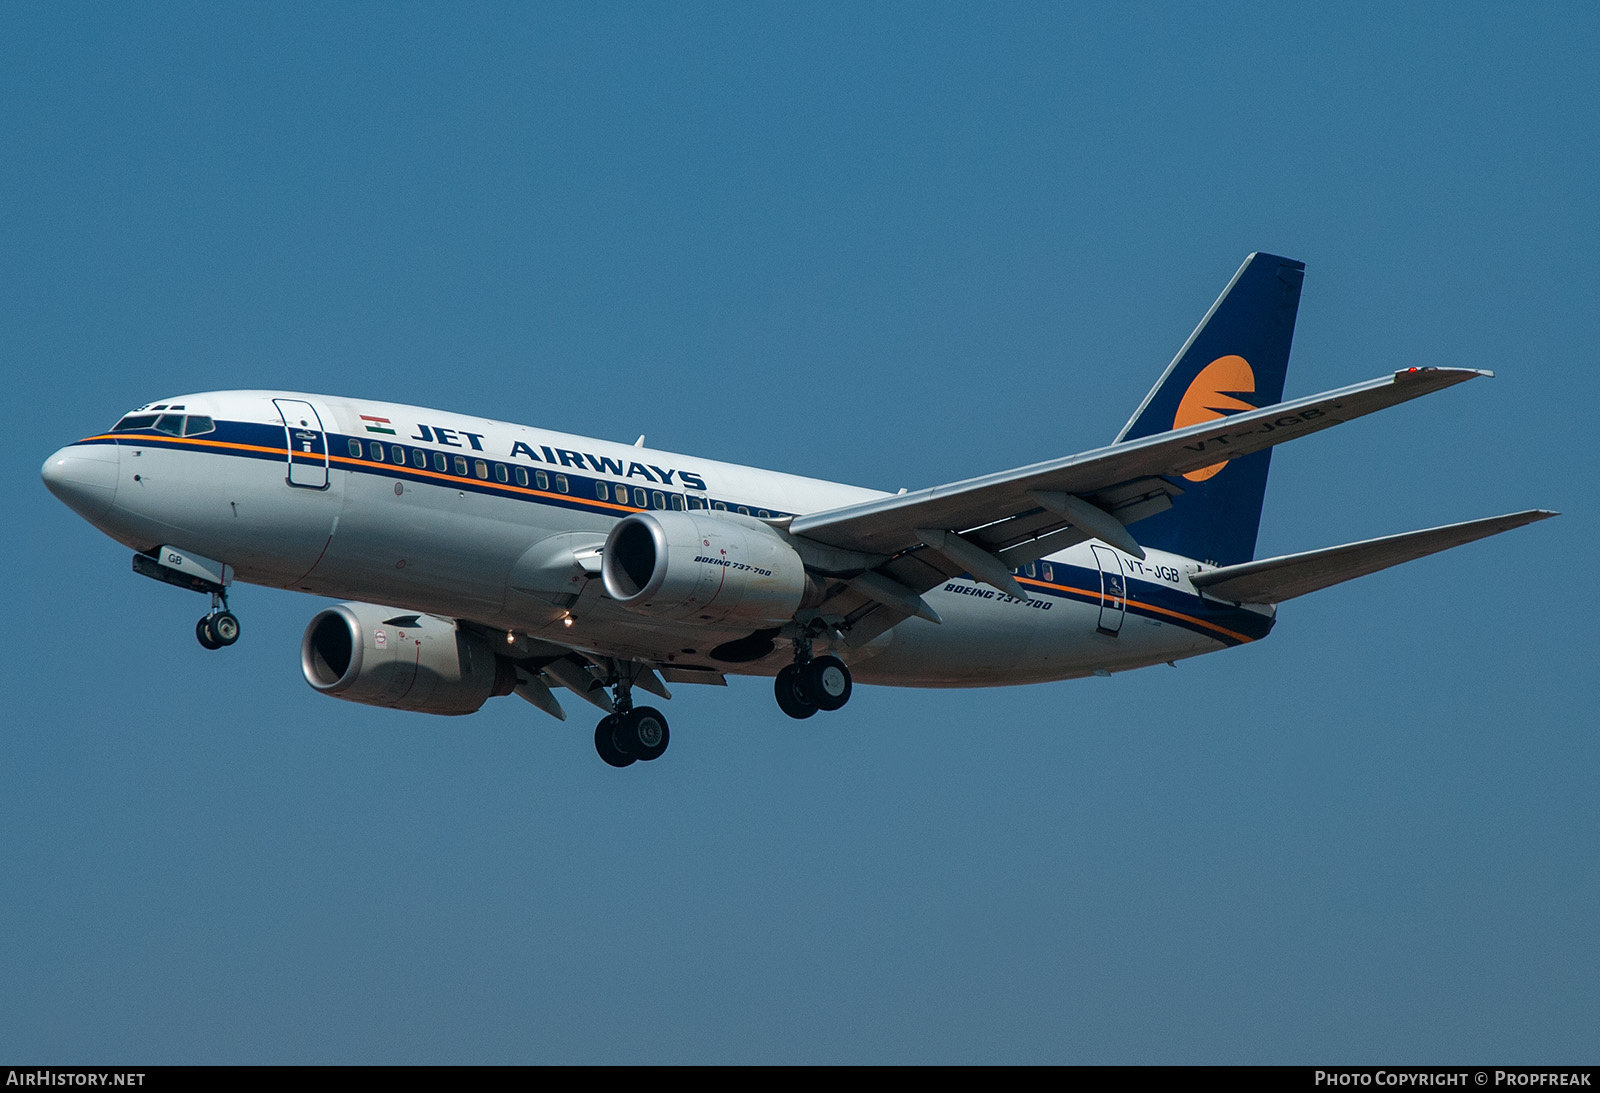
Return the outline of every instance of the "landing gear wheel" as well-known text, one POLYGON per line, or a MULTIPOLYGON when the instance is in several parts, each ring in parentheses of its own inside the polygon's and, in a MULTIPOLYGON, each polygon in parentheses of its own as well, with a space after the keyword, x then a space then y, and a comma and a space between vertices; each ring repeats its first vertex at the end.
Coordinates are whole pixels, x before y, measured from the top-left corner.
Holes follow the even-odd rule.
POLYGON ((619 745, 619 734, 622 718, 617 715, 611 715, 601 720, 595 731, 594 740, 596 749, 603 761, 612 766, 620 768, 630 765, 636 761, 635 756, 627 753, 619 745))
POLYGON ((230 646, 239 640, 240 633, 240 622, 230 611, 223 611, 209 618, 209 630, 219 646, 225 647, 230 646))
POLYGON ((648 762, 660 757, 669 744, 669 733, 666 718, 657 710, 650 707, 637 707, 622 716, 622 724, 617 734, 625 743, 627 752, 639 760, 648 762))
POLYGON ((203 616, 197 622, 195 629, 195 636, 200 645, 207 650, 215 650, 221 648, 221 643, 211 629, 212 616, 203 616))
POLYGON ((785 667, 778 672, 774 685, 775 696, 780 709, 791 718, 804 719, 812 717, 820 708, 802 693, 799 684, 800 668, 792 664, 785 667))
POLYGON ((847 667, 839 658, 826 654, 809 661, 799 668, 798 690, 821 710, 832 711, 843 707, 849 700, 853 687, 851 676, 847 667))

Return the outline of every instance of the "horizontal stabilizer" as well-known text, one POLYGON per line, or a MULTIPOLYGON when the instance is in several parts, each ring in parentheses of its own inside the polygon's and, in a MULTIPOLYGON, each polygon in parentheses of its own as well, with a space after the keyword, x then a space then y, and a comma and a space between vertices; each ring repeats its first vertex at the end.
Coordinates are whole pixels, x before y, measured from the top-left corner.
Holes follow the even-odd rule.
POLYGON ((1558 515, 1548 510, 1531 510, 1225 567, 1195 575, 1191 582, 1209 596, 1240 603, 1278 603, 1408 561, 1558 515))

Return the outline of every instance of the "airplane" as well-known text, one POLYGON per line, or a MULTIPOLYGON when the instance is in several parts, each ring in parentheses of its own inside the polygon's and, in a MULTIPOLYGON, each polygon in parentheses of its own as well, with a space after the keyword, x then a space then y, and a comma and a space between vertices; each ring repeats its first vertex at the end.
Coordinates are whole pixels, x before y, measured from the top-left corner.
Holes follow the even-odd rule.
POLYGON ((47 459, 41 477, 58 499, 132 551, 134 572, 211 596, 195 636, 208 650, 234 645, 242 629, 227 600, 235 580, 347 600, 315 613, 301 637, 302 674, 316 691, 355 703, 443 715, 475 713, 490 697, 514 694, 564 722, 561 689, 603 711, 593 739, 599 756, 615 768, 661 757, 670 739, 666 716, 633 700, 636 690, 667 700, 669 683, 725 685, 728 674, 771 676, 780 710, 798 720, 845 706, 856 682, 907 687, 979 687, 1063 680, 1162 664, 1263 639, 1273 628, 1278 604, 1306 593, 1558 514, 1535 509, 1267 559, 1254 557, 1272 446, 1492 373, 1464 368, 1414 367, 1313 396, 1282 400, 1305 265, 1261 252, 1249 256, 1115 439, 1105 447, 931 488, 890 493, 656 450, 415 406, 287 391, 239 390, 180 395, 145 405, 47 459))

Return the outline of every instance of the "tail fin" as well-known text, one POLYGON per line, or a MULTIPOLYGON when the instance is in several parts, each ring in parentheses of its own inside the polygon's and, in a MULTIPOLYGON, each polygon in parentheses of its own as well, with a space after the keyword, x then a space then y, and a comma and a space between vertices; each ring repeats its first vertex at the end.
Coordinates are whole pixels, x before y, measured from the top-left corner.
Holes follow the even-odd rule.
MULTIPOLYGON (((1258 252, 1248 257, 1116 439, 1119 443, 1281 402, 1304 271, 1304 263, 1258 252)), ((1141 544, 1222 565, 1240 564, 1253 558, 1271 455, 1271 449, 1187 473, 1177 484, 1184 488, 1171 509, 1140 521, 1137 534, 1141 544)))

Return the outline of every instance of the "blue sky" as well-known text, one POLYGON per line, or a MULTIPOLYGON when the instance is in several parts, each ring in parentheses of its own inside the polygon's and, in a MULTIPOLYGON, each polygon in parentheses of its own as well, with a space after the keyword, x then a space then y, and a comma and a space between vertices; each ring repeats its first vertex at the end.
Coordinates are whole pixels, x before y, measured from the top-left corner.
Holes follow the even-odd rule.
POLYGON ((875 6, 115 5, 9 4, 0 10, 1 348, 15 419, 1 483, 12 588, 0 754, 0 1057, 31 1062, 519 1061, 1594 1062, 1600 1015, 1600 809, 1596 803, 1593 445, 1599 14, 1589 5, 1245 6, 875 6), (970 693, 861 688, 843 713, 798 724, 778 714, 765 680, 677 690, 668 758, 619 773, 595 759, 586 715, 561 725, 508 698, 459 720, 333 703, 299 678, 297 639, 321 601, 258 588, 235 593, 245 638, 228 653, 205 653, 191 637, 202 599, 132 575, 125 552, 55 501, 37 480, 45 455, 161 395, 237 386, 299 389, 415 402, 891 489, 924 486, 1094 447, 1113 435, 1246 253, 1260 248, 1307 261, 1290 397, 1425 364, 1496 369, 1485 379, 1292 444, 1275 457, 1259 551, 1272 554, 1536 506, 1565 516, 1290 603, 1269 642, 1110 679, 970 693))

